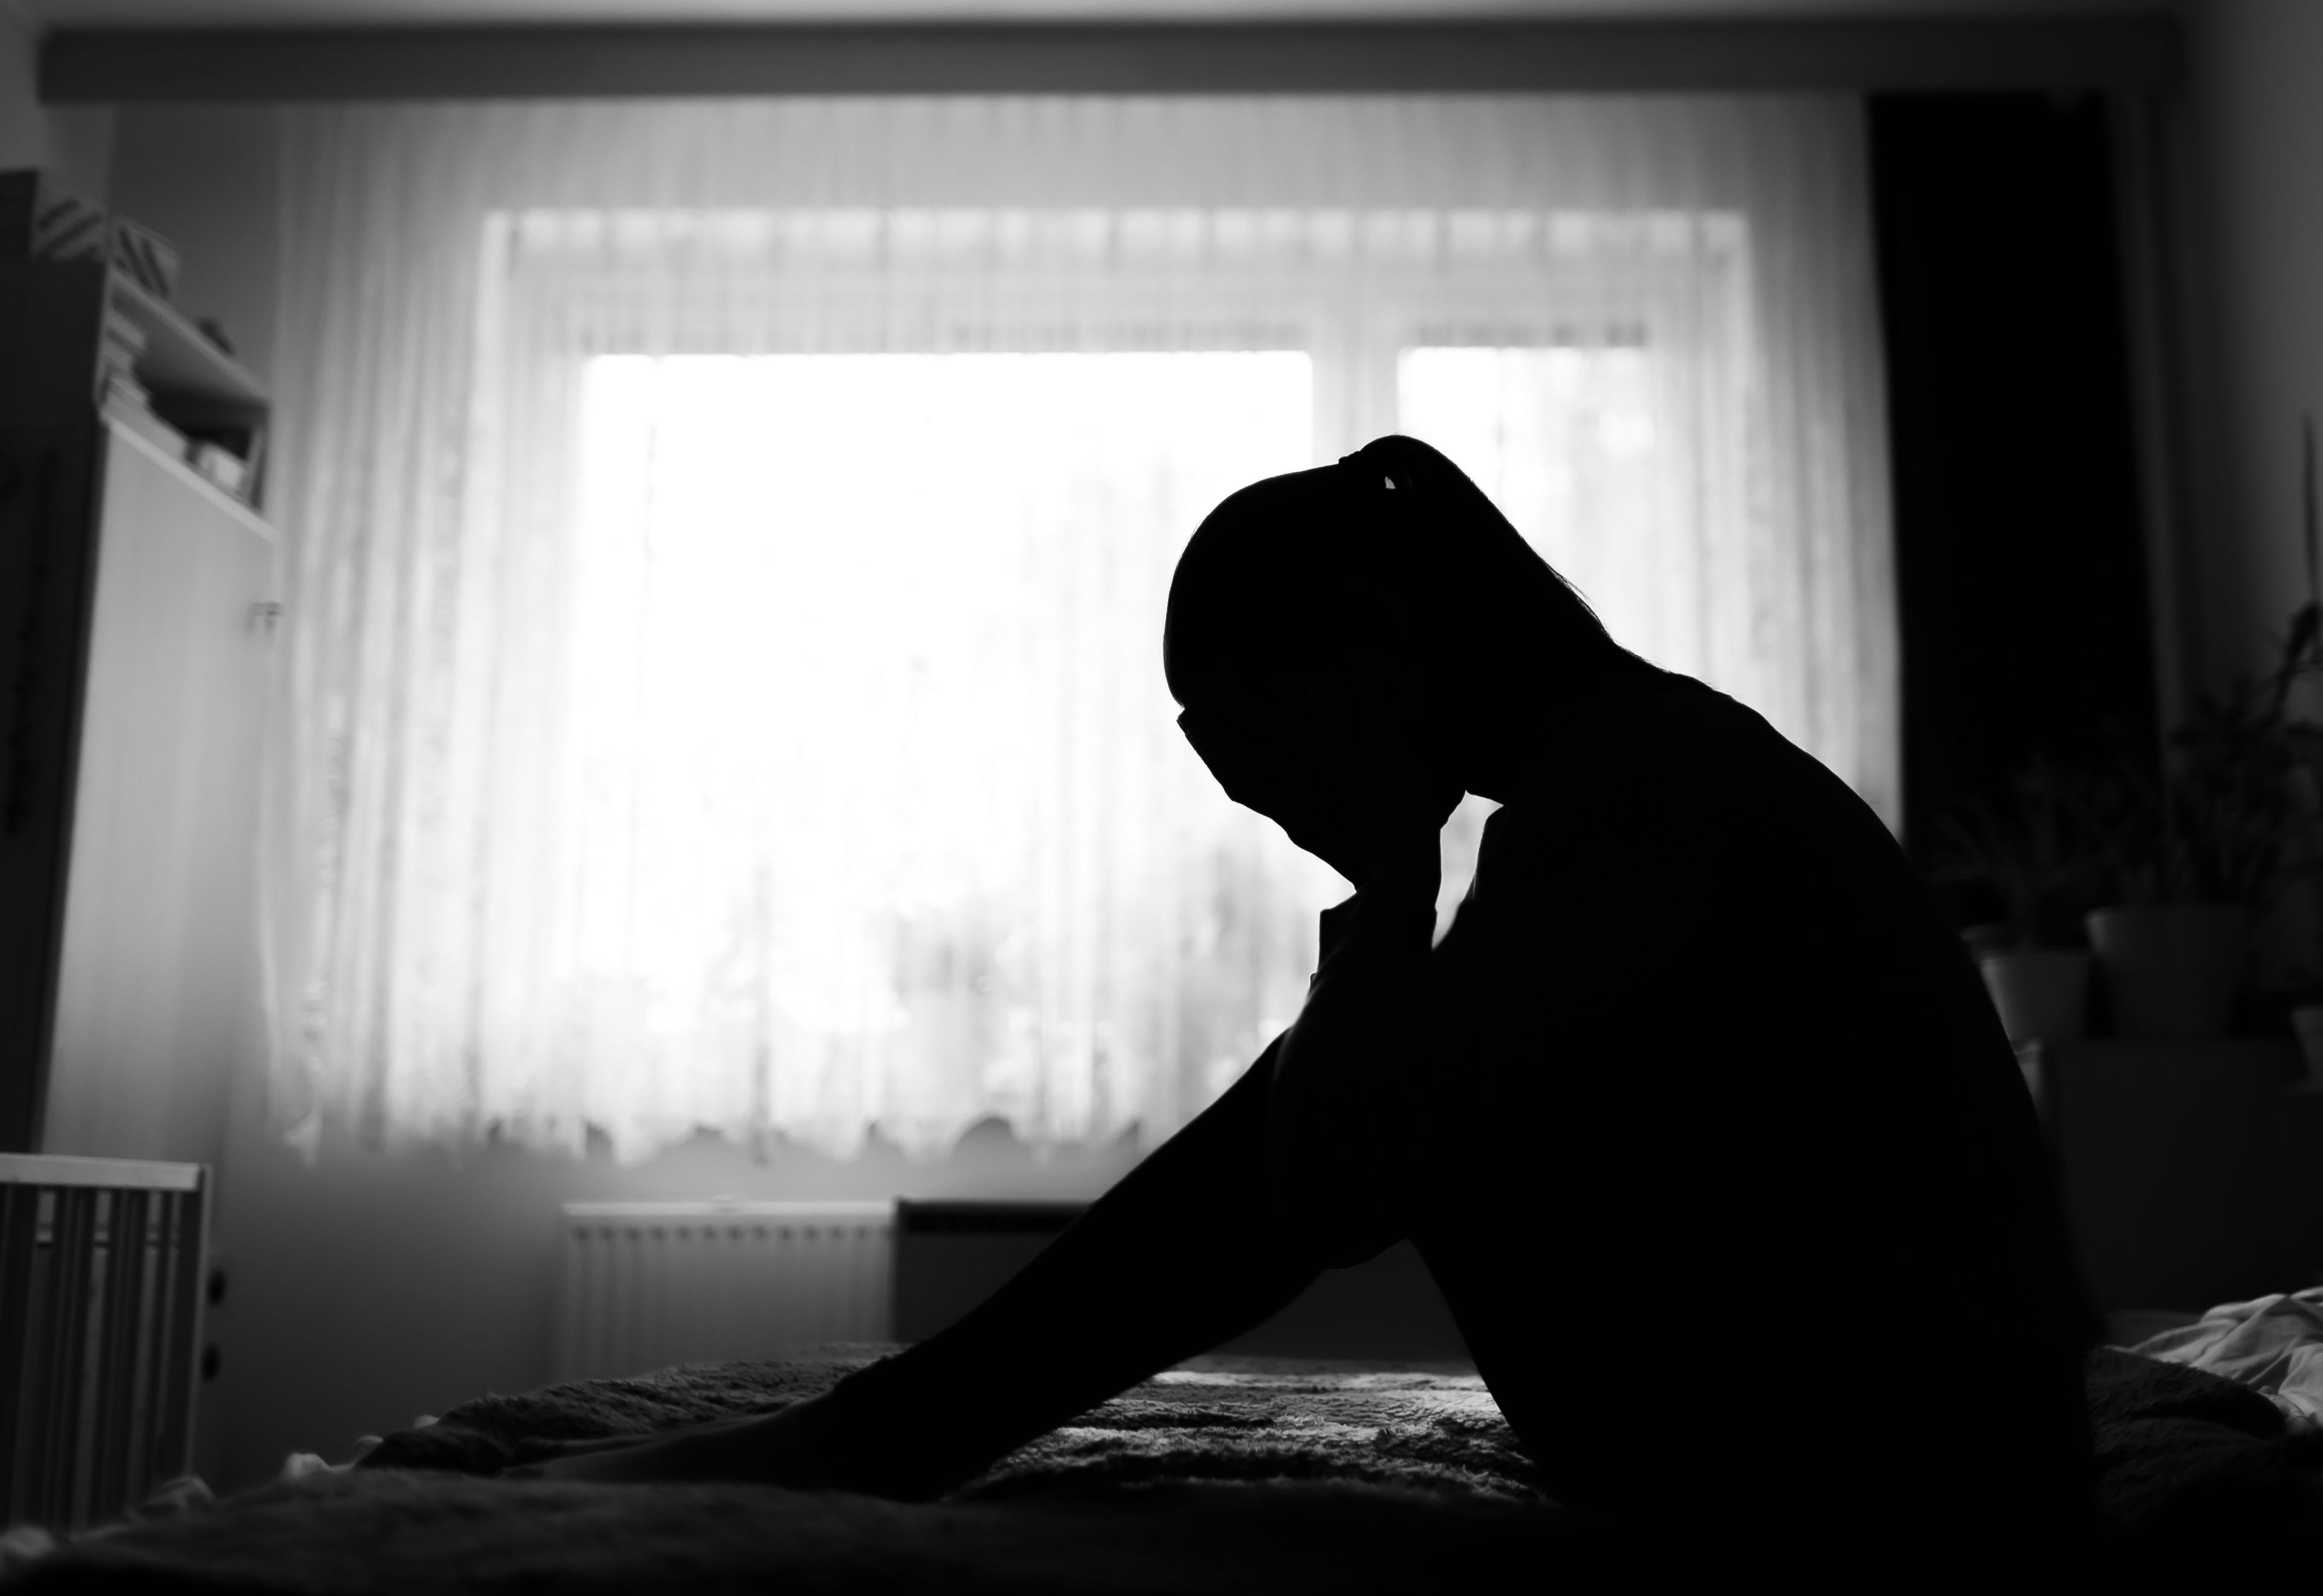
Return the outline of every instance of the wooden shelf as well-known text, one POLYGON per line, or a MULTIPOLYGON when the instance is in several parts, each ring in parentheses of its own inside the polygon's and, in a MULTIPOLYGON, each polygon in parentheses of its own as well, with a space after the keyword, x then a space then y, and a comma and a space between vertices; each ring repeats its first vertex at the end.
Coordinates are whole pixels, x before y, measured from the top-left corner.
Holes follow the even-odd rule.
POLYGON ((277 540, 276 529, 251 506, 203 476, 191 466, 128 425, 109 415, 104 417, 107 433, 115 446, 131 446, 158 463, 243 525, 247 529, 271 544, 277 540))
POLYGON ((270 407, 269 396, 255 376, 202 334, 182 313, 116 271, 107 273, 108 306, 124 313, 145 330, 149 343, 136 367, 137 380, 160 399, 186 398, 250 412, 265 412, 270 407))

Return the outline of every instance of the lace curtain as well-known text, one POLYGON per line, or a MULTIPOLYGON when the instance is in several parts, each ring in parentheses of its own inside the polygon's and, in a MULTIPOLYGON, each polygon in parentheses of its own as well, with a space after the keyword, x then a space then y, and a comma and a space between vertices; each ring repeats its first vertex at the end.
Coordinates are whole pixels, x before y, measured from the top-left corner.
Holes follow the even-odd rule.
MULTIPOLYGON (((1894 819, 1897 753, 1882 410, 1858 109, 1840 100, 1471 98, 966 100, 351 107, 288 113, 280 505, 289 536, 283 695, 269 790, 275 1116, 296 1135, 334 1116, 373 1142, 504 1138, 643 1156, 700 1130, 847 1151, 875 1133, 925 1155, 995 1114, 1037 1144, 1169 1131, 1208 1101, 1294 1014, 1313 960, 1313 916, 1345 884, 1217 793, 1175 732, 1158 667, 1162 603, 1177 549, 1225 491, 1402 428, 1465 465, 1632 647, 1750 702, 1894 819)), ((1446 913, 1472 860, 1479 804, 1448 827, 1446 913)))

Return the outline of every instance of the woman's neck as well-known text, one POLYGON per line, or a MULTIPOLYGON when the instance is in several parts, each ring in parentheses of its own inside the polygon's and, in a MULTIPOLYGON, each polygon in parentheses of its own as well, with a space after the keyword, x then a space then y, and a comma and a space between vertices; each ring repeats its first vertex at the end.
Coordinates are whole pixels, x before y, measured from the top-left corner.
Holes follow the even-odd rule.
POLYGON ((1541 670, 1489 674, 1483 690, 1465 699, 1454 724, 1453 752, 1466 790, 1496 802, 1508 803, 1546 756, 1555 722, 1671 683, 1672 674, 1625 653, 1583 674, 1541 670))

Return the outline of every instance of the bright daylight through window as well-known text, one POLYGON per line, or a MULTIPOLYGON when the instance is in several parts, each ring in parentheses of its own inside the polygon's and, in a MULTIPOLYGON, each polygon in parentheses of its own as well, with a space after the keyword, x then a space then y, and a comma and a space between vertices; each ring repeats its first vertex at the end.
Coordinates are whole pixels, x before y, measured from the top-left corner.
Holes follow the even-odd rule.
MULTIPOLYGON (((597 356, 585 376, 571 793, 581 805, 557 877, 572 898, 549 958, 592 1021, 675 1070, 721 1053, 784 1092, 842 1096, 907 1137, 917 1121, 933 1136, 982 1107, 1035 1123, 1182 1115, 1207 1102, 1294 1013, 1297 995, 1266 975, 1340 884, 1216 791, 1172 731, 1157 640, 1171 568, 1200 514, 1236 485, 1308 463, 1314 398, 1304 353, 597 356), (1079 1080, 1140 1100, 1057 1103, 1079 1080)), ((1399 362, 1400 423, 1467 466, 1547 558, 1575 575, 1622 637, 1639 637, 1655 612, 1653 429, 1644 349, 1603 342, 1584 347, 1416 347, 1399 362)), ((1487 801, 1471 798, 1448 832, 1446 920, 1470 875, 1487 801)))
POLYGON ((1219 793, 1178 736, 1160 666, 1160 627, 1173 563, 1203 512, 1238 485, 1310 463, 1313 392, 1303 352, 597 357, 585 373, 571 784, 583 807, 565 835, 556 984, 583 994, 593 1033, 626 1037, 665 1081, 739 1065, 763 1083, 778 1120, 834 1098, 909 1144, 992 1110, 1029 1124, 1110 1124, 1198 1109, 1295 1013, 1299 991, 1271 975, 1338 883, 1219 793), (1106 1091, 1177 1100, 1083 1101, 1106 1091))

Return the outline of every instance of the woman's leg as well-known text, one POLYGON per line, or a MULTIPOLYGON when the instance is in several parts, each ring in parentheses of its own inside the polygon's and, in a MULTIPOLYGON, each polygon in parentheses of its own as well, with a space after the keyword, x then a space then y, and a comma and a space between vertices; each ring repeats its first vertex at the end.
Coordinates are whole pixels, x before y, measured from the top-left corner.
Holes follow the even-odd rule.
POLYGON ((934 1493, 1143 1379, 1260 1324, 1299 1295, 1322 1267, 1279 1218, 1269 1175, 1267 1119, 1274 1050, 1271 1046, 1232 1088, 1090 1206, 1087 1213, 989 1298, 945 1331, 845 1379, 832 1392, 765 1420, 547 1465, 549 1474, 604 1478, 755 1477, 912 1497, 934 1493))
POLYGON ((1267 1164, 1267 1117, 1273 1050, 1271 1047, 1219 1100, 1137 1166, 993 1296, 946 1330, 847 1380, 831 1395, 828 1454, 842 1481, 900 1495, 925 1494, 961 1478, 1142 1380, 1262 1323, 1306 1289, 1321 1270, 1274 1215, 1267 1164))
POLYGON ((1456 1081, 1463 1126, 1416 1127, 1424 1166, 1409 1229, 1495 1399, 1553 1497, 1621 1527, 1767 1546, 1797 1557, 1844 1557, 1865 1545, 1986 1546, 2015 1540, 2066 1541, 2088 1530, 2090 1470, 2080 1341, 2051 1304, 2053 1273, 2070 1268, 2022 1241, 2047 1221, 2018 1205, 1967 1126, 1945 1123, 1942 1069, 2012 1069, 2015 1060, 1911 1055, 1867 1026, 1720 1050, 1706 1035, 1656 1053, 1675 1066, 1624 1073, 1619 1031, 1575 1025, 1578 1056, 1603 1062, 1594 1076, 1486 1072, 1456 1081))

